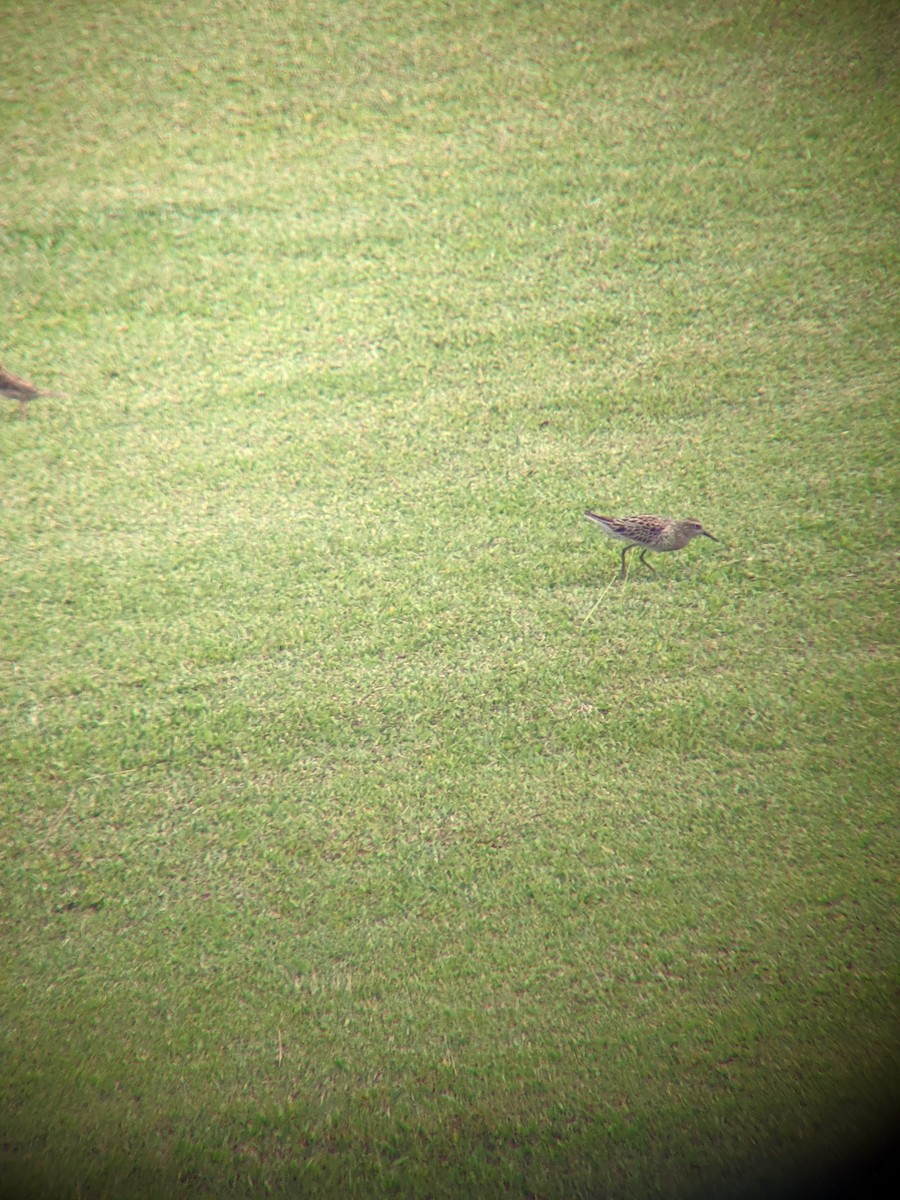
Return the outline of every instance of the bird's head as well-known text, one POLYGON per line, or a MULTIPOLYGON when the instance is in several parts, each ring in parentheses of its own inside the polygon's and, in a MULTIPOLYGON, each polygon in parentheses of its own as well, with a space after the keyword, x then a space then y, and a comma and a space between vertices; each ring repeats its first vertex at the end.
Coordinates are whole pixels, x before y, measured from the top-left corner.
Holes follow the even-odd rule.
POLYGON ((693 538, 697 536, 705 536, 717 542, 720 541, 702 527, 701 522, 695 519, 687 519, 681 523, 682 530, 689 538, 693 538))

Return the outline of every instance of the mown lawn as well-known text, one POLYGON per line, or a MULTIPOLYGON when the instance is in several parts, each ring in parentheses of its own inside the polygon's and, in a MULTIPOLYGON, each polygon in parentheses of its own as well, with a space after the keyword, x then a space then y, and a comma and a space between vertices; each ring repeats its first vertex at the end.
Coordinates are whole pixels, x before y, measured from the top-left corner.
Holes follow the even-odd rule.
POLYGON ((0 408, 2 625, 0 1193, 21 1198, 188 1197, 756 1197, 791 1188, 877 1135, 897 1107, 896 668, 897 27, 892 5, 710 3, 292 3, 40 4, 25 0, 0 14, 0 360, 63 397, 0 408), (583 508, 697 517, 716 535, 616 581, 619 553, 582 519, 583 508))

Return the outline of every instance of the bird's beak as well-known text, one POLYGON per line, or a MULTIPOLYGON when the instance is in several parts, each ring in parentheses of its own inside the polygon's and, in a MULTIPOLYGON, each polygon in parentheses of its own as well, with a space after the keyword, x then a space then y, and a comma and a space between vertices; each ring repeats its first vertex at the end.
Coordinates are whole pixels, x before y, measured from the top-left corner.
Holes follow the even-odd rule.
POLYGON ((711 534, 704 530, 703 535, 720 544, 722 544, 719 539, 716 538, 711 534))

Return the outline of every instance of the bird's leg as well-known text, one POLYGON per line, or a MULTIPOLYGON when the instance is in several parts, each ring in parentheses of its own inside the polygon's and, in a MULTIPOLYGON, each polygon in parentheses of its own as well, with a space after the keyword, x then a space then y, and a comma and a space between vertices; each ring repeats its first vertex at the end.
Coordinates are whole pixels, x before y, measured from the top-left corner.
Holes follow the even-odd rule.
POLYGON ((21 419, 26 419, 28 414, 28 400, 20 397, 19 404, 19 415, 21 419))
POLYGON ((649 570, 655 574, 655 569, 646 561, 644 556, 646 552, 646 549, 643 549, 639 557, 642 564, 649 570))
POLYGON ((619 578, 622 580, 626 579, 627 575, 626 564, 625 558, 627 551, 631 549, 631 545, 627 545, 622 549, 621 560, 621 569, 619 578))

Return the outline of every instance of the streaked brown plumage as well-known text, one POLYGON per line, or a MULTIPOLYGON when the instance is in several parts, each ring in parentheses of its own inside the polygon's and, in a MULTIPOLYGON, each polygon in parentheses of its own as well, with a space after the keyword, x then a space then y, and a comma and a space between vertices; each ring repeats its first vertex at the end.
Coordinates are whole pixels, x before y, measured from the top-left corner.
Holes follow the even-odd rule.
POLYGON ((31 400, 41 397, 61 397, 65 394, 37 388, 36 386, 8 371, 0 363, 0 393, 18 401, 20 417, 27 417, 27 406, 31 400))
POLYGON ((648 569, 654 570, 645 560, 644 556, 647 551, 664 552, 676 551, 687 545, 694 537, 705 536, 715 541, 719 540, 705 530, 699 521, 693 519, 677 520, 659 516, 645 514, 621 518, 608 517, 586 510, 584 515, 610 537, 627 543, 622 552, 622 562, 620 578, 626 578, 625 554, 634 546, 641 547, 640 560, 648 569))

